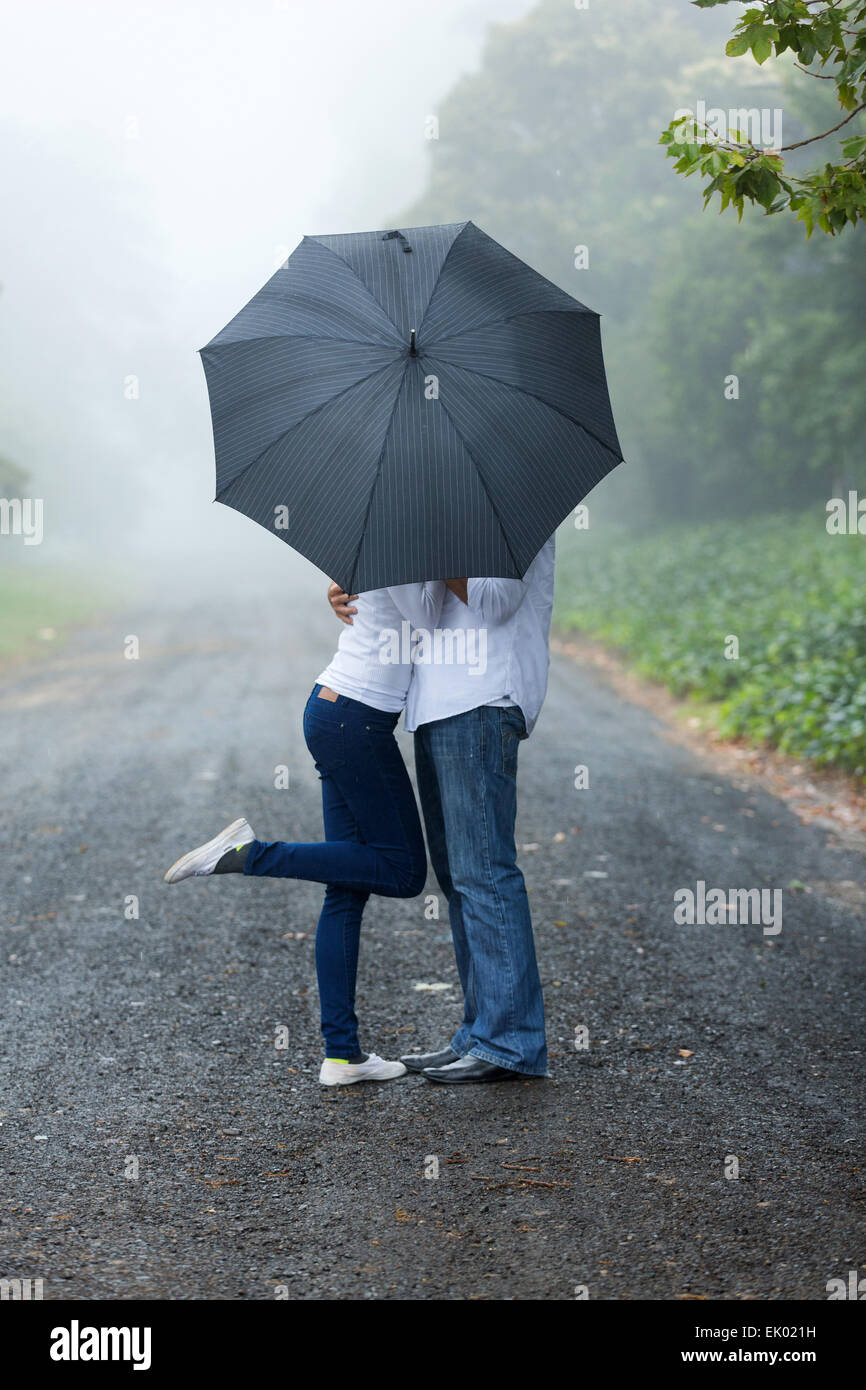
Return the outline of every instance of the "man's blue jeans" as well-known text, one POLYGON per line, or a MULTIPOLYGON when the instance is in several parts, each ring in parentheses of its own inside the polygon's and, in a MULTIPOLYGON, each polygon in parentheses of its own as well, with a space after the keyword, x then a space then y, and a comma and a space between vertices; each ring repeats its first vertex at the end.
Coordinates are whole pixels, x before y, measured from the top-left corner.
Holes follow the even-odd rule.
POLYGON ((393 732, 400 715, 387 713, 340 695, 336 701, 318 698, 320 686, 315 685, 304 713, 304 735, 321 779, 325 843, 252 842, 245 861, 244 874, 312 880, 328 885, 316 933, 316 962, 326 1057, 348 1059, 360 1053, 354 1002, 362 914, 370 893, 394 897, 413 897, 423 892, 427 867, 423 836, 413 789, 393 732))
POLYGON ((483 706, 453 717, 424 724, 415 733, 416 771, 432 866, 447 901, 456 959, 465 1002, 463 1022, 449 1045, 460 1057, 468 1054, 528 1075, 546 1075, 547 1065, 543 996, 537 967, 529 905, 523 876, 516 862, 515 832, 518 743, 528 735, 520 709, 483 706))

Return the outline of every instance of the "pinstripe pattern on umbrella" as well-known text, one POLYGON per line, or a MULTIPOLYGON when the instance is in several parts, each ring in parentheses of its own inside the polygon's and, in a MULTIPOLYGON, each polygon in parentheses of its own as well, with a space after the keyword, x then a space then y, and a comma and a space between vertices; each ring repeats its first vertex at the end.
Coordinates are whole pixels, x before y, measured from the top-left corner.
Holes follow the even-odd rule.
POLYGON ((351 592, 424 579, 463 575, 522 576, 553 529, 621 459, 605 378, 598 315, 535 272, 471 223, 305 238, 293 254, 240 313, 202 351, 213 422, 218 498, 288 542, 351 592))

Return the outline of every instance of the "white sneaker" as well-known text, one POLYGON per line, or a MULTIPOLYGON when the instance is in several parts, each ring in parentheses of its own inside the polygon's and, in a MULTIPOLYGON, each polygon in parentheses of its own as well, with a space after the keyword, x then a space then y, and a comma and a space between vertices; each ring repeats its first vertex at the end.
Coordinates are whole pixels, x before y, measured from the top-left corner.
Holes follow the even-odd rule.
POLYGON ((345 1063, 326 1058, 322 1064, 319 1076, 319 1083, 327 1086, 346 1085, 361 1081, 386 1081, 406 1075, 407 1069, 401 1062, 384 1060, 372 1052, 365 1062, 357 1064, 345 1063))
POLYGON ((164 882, 175 883, 191 876, 204 876, 212 874, 216 865, 225 853, 234 848, 240 848, 257 838, 245 818, 240 818, 228 826, 210 841, 179 858, 164 875, 164 882))

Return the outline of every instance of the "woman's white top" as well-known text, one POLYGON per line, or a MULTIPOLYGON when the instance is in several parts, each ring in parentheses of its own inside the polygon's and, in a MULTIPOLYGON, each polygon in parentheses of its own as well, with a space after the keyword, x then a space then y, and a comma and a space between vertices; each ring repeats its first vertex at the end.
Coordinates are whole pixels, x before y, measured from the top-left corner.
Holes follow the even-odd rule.
POLYGON ((400 712, 405 705, 413 668, 414 633, 433 632, 436 628, 446 591, 445 581, 432 581, 375 590, 359 594, 353 605, 357 608, 352 625, 344 625, 334 658, 315 680, 340 694, 386 712, 400 712))

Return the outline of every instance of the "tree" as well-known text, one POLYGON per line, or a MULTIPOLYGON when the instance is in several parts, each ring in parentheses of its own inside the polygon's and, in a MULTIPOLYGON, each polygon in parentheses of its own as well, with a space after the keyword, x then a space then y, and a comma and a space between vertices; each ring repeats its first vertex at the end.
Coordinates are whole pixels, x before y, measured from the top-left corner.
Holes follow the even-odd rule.
MULTIPOLYGON (((690 116, 675 117, 660 137, 678 172, 688 177, 696 172, 705 178, 704 207, 719 192, 722 212, 734 206, 741 221, 746 200, 763 207, 767 216, 790 210, 805 226, 808 238, 816 225, 831 236, 866 219, 866 135, 861 124, 835 142, 834 157, 819 168, 794 173, 783 156, 832 138, 866 109, 866 4, 861 0, 766 0, 745 10, 725 48, 729 57, 740 57, 750 52, 760 66, 771 57, 791 52, 795 68, 810 78, 828 84, 835 108, 833 123, 822 131, 778 148, 757 146, 741 129, 720 131, 716 124, 690 116)), ((732 0, 691 0, 698 9, 715 8, 732 0)))
POLYGON ((687 183, 672 178, 657 132, 678 107, 726 81, 726 97, 736 105, 783 106, 794 139, 807 132, 828 102, 827 82, 806 83, 792 67, 790 95, 781 65, 729 64, 721 52, 728 27, 722 11, 707 15, 668 0, 622 0, 622 5, 570 12, 559 0, 545 0, 523 20, 494 27, 477 72, 467 75, 436 105, 441 136, 429 144, 430 178, 414 205, 384 216, 382 226, 404 226, 471 219, 567 291, 600 312, 615 417, 626 460, 589 499, 593 517, 646 530, 673 517, 719 519, 817 504, 863 483, 861 440, 866 432, 866 397, 858 385, 864 366, 861 302, 866 289, 865 228, 806 242, 794 218, 704 219, 687 183), (589 246, 589 268, 575 269, 574 250, 579 243, 589 246), (737 399, 726 393, 726 379, 739 377, 737 399), (708 57, 707 31, 718 55, 708 57))
POLYGON ((29 475, 19 466, 15 464, 5 456, 0 453, 0 497, 10 498, 22 495, 25 486, 29 475))

